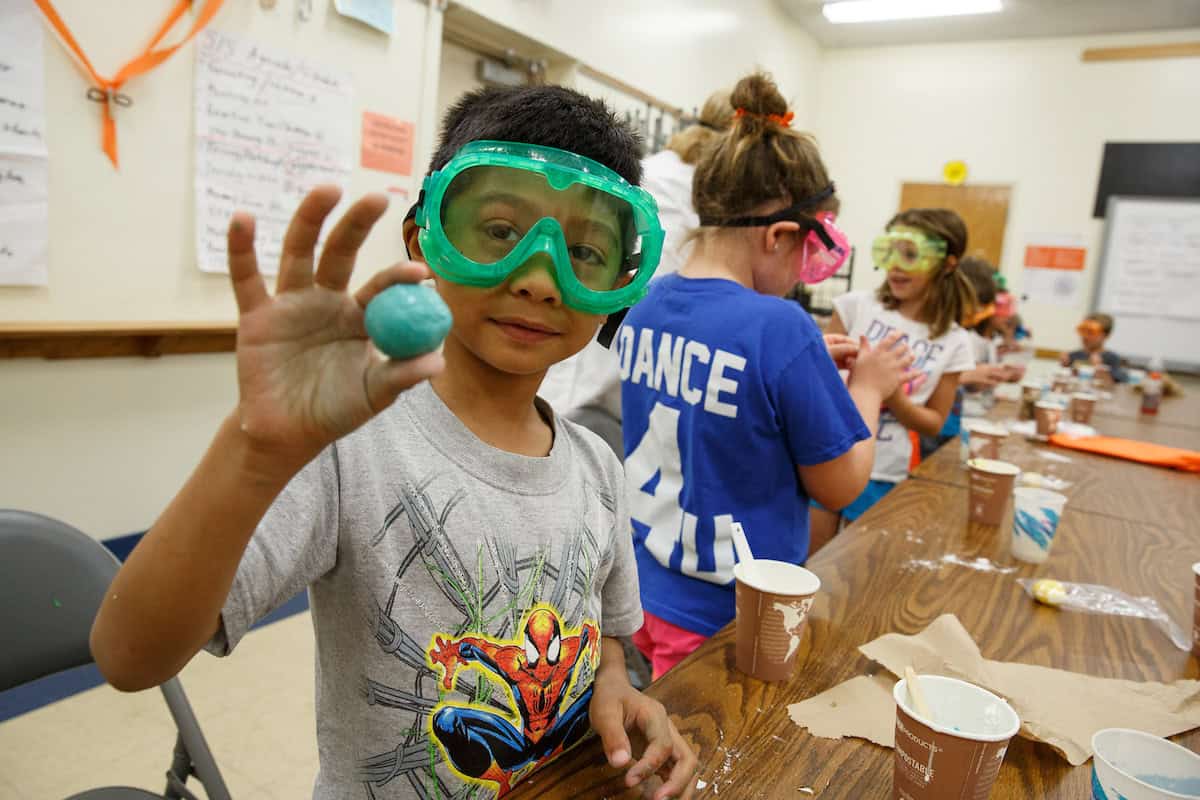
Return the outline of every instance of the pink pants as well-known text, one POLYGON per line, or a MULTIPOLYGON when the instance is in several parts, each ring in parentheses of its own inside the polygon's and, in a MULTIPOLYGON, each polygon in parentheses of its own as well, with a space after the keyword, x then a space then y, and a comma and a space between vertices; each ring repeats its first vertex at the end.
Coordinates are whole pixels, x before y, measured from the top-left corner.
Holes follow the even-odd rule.
POLYGON ((638 649, 651 663, 652 677, 656 680, 699 647, 708 637, 686 630, 644 611, 644 623, 642 628, 633 635, 633 642, 638 649))

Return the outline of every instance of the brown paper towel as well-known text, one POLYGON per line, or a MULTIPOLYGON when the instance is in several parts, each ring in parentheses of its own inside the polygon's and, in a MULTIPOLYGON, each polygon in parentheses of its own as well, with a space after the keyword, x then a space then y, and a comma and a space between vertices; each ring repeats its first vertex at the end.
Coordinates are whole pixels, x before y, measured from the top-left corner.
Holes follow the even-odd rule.
MULTIPOLYGON (((1076 766, 1091 757, 1090 740, 1095 731, 1111 727, 1128 727, 1167 737, 1200 726, 1200 681, 1180 680, 1170 684, 1098 678, 1057 669, 984 659, 972 638, 953 614, 946 614, 915 636, 887 634, 859 648, 862 653, 899 676, 909 664, 919 673, 951 676, 982 686, 1007 699, 1022 719, 1021 736, 1048 744, 1076 766)), ((894 681, 889 676, 857 677, 806 701, 788 706, 791 719, 815 735, 827 738, 859 737, 892 747, 895 711, 891 690, 894 681)))

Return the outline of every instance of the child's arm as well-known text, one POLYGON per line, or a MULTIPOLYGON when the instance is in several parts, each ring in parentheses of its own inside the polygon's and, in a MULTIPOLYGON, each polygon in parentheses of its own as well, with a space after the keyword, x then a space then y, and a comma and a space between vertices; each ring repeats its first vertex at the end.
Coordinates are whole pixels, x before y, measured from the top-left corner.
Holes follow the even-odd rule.
POLYGON ((254 218, 239 213, 232 219, 228 240, 230 274, 239 310, 237 353, 239 406, 223 423, 196 470, 118 572, 100 608, 91 633, 92 654, 105 677, 118 689, 135 690, 154 686, 176 674, 219 628, 221 610, 250 537, 272 502, 289 480, 333 441, 360 426, 407 388, 441 369, 441 355, 429 355, 406 362, 388 363, 371 349, 362 322, 368 300, 392 283, 421 281, 429 272, 418 264, 399 265, 376 275, 353 296, 346 291, 358 249, 387 206, 382 196, 365 197, 350 208, 329 235, 314 277, 314 249, 322 223, 341 197, 336 187, 319 187, 303 199, 286 233, 275 297, 269 296, 253 252, 254 218))
POLYGON ((818 464, 798 466, 798 473, 808 495, 827 509, 836 510, 849 505, 866 488, 874 463, 874 445, 881 407, 885 398, 911 376, 908 371, 915 358, 907 347, 899 342, 901 332, 892 332, 873 348, 868 345, 865 338, 860 340, 858 353, 847 386, 851 398, 870 432, 870 436, 858 442, 836 458, 818 464))
POLYGON ((938 436, 953 405, 962 372, 943 373, 934 391, 924 406, 913 403, 900 387, 887 398, 887 406, 900 423, 906 428, 928 436, 938 436))
POLYGON ((630 740, 625 730, 637 726, 648 742, 642 757, 627 770, 625 781, 627 786, 633 787, 657 773, 665 782, 653 795, 654 800, 669 798, 691 798, 695 789, 695 775, 698 762, 697 757, 675 727, 662 704, 634 689, 629 682, 621 640, 605 636, 601 638, 600 663, 594 679, 593 696, 589 708, 589 716, 611 766, 620 770, 632 761, 630 740))

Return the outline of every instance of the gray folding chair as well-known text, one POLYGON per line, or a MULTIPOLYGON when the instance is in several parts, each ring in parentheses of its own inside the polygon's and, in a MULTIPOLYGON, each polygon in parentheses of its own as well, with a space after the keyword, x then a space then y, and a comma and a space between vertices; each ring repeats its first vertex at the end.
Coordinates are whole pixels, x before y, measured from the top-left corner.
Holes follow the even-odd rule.
MULTIPOLYGON (((65 523, 34 513, 0 509, 0 642, 0 691, 67 669, 92 663, 88 637, 94 618, 119 565, 105 546, 65 523)), ((161 794, 125 787, 100 788, 74 795, 67 800, 141 800, 152 798, 175 800, 198 800, 185 784, 190 776, 196 776, 210 800, 229 800, 229 793, 179 680, 173 678, 160 686, 178 731, 172 762, 166 774, 167 786, 161 794)))

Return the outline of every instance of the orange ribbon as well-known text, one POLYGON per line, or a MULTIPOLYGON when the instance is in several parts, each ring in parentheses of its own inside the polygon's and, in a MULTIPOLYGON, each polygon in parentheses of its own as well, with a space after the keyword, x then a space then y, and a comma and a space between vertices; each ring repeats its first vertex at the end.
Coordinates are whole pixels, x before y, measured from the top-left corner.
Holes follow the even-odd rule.
POLYGON ((764 114, 750 111, 740 107, 735 109, 735 116, 738 117, 750 116, 764 119, 777 124, 783 127, 789 127, 794 117, 794 112, 789 111, 785 114, 764 114))
POLYGON ((131 105, 131 99, 118 91, 128 80, 149 71, 167 59, 183 46, 214 17, 225 0, 209 0, 196 16, 191 28, 183 40, 174 45, 160 49, 154 49, 192 5, 191 0, 179 0, 159 28, 143 52, 127 63, 110 80, 100 76, 91 63, 57 11, 49 0, 34 0, 52 26, 77 59, 94 84, 88 91, 87 98, 103 103, 103 122, 102 147, 114 166, 118 166, 118 157, 115 122, 112 112, 112 103, 123 106, 131 105))

